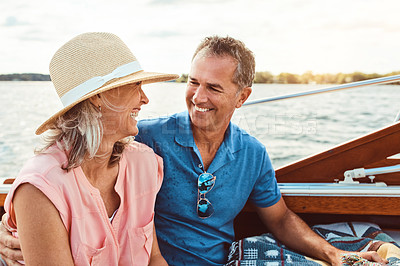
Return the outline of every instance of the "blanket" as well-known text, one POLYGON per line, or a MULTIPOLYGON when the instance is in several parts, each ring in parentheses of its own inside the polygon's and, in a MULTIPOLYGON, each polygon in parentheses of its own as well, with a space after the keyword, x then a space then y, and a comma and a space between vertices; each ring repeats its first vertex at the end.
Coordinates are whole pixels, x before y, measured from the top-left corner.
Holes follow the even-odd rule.
MULTIPOLYGON (((325 225, 317 225, 312 228, 316 233, 325 239, 334 246, 342 250, 363 252, 364 251, 377 251, 380 256, 387 259, 392 266, 400 266, 400 245, 394 241, 391 237, 382 231, 377 225, 369 223, 354 223, 340 223, 325 225)), ((226 266, 247 265, 268 265, 272 266, 285 265, 296 265, 313 266, 330 265, 325 262, 313 259, 290 250, 277 240, 270 234, 262 234, 264 235, 250 237, 237 241, 233 242, 231 246, 226 266)), ((377 263, 368 262, 354 254, 348 254, 342 257, 343 265, 380 265, 377 263)))

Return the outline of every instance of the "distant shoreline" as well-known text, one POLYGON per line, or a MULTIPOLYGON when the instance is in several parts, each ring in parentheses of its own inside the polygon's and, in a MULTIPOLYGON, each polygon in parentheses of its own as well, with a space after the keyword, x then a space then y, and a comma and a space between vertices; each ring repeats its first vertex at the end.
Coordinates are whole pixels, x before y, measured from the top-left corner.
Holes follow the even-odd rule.
MULTIPOLYGON (((270 84, 341 84, 383 77, 391 76, 400 74, 400 71, 393 72, 386 74, 376 74, 378 73, 366 74, 361 72, 328 74, 330 73, 322 74, 314 74, 310 71, 300 74, 302 75, 283 72, 277 75, 273 75, 267 71, 262 72, 256 72, 253 83, 270 84)), ((0 74, 0 81, 51 81, 50 75, 46 74, 32 73, 15 73, 13 74, 0 74)), ((186 83, 188 79, 188 74, 183 74, 174 82, 182 83, 186 83)), ((400 85, 400 82, 390 83, 391 84, 400 85)))
POLYGON ((15 73, 13 74, 4 74, 0 75, 0 81, 51 81, 50 76, 50 75, 41 74, 35 73, 15 73))

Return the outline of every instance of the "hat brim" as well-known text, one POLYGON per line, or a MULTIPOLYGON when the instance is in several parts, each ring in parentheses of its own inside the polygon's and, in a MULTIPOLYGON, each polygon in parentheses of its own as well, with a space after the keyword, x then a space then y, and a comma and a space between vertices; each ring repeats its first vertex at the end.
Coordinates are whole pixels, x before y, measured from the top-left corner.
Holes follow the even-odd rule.
POLYGON ((168 81, 177 79, 180 75, 172 74, 166 74, 154 72, 147 72, 141 71, 126 76, 118 79, 114 79, 108 82, 101 87, 83 96, 73 103, 65 107, 64 107, 48 119, 38 127, 35 133, 37 135, 41 134, 52 127, 57 118, 65 113, 77 104, 93 96, 111 89, 130 84, 142 81, 142 84, 148 84, 158 82, 168 81))

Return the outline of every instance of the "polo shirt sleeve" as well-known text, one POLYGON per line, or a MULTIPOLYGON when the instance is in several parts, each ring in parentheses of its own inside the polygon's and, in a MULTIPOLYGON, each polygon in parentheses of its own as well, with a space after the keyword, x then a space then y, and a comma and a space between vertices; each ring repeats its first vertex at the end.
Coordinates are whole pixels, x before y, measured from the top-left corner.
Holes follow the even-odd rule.
POLYGON ((145 144, 150 147, 154 150, 153 132, 151 130, 151 126, 148 120, 140 120, 137 125, 139 130, 139 133, 135 136, 135 140, 141 143, 145 144))
POLYGON ((167 119, 145 119, 139 121, 138 124, 139 132, 137 136, 135 136, 135 140, 148 146, 157 154, 163 157, 169 150, 171 146, 171 142, 175 134, 176 130, 172 129, 172 130, 168 128, 169 124, 167 119))
POLYGON ((275 204, 280 200, 281 196, 280 190, 278 186, 277 181, 275 177, 275 172, 269 157, 264 147, 264 151, 261 157, 260 164, 260 169, 259 174, 256 181, 253 189, 250 195, 250 200, 258 207, 269 207, 275 204))

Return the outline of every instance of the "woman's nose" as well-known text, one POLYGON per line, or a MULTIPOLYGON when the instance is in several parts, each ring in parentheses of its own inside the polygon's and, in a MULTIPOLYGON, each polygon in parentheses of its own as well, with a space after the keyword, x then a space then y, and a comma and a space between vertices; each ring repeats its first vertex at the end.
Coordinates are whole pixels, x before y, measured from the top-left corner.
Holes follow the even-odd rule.
POLYGON ((147 104, 149 103, 149 99, 148 98, 142 89, 143 88, 140 88, 140 92, 141 102, 143 104, 147 104))

